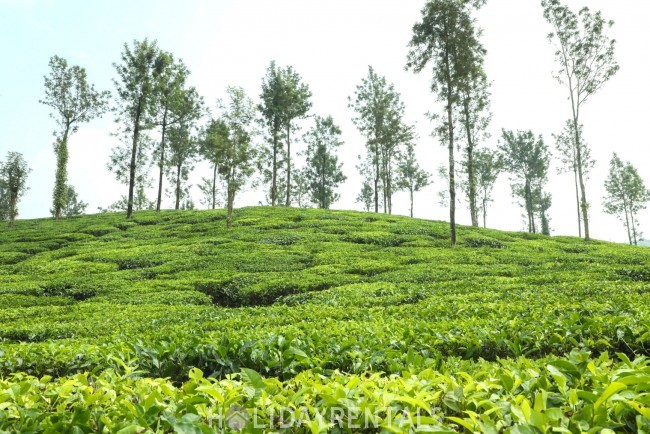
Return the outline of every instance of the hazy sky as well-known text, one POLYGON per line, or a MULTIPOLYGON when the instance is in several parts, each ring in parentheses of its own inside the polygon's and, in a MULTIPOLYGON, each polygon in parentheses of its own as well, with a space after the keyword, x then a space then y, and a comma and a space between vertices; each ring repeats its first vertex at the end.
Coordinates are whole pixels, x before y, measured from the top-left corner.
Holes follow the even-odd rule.
MULTIPOLYGON (((403 70, 412 26, 419 18, 424 0, 290 0, 174 1, 0 0, 0 47, 3 63, 0 73, 0 159, 10 150, 22 152, 33 170, 28 182, 30 189, 20 204, 20 218, 49 216, 55 161, 52 148, 54 121, 48 117, 49 108, 38 103, 43 97, 43 76, 48 73, 48 59, 55 54, 87 69, 89 80, 99 88, 113 91, 114 63, 118 61, 124 43, 145 38, 157 39, 159 47, 181 57, 192 73, 190 80, 212 108, 228 85, 241 86, 257 101, 262 77, 270 61, 293 66, 312 90, 313 114, 331 115, 342 128, 345 145, 341 150, 347 180, 335 209, 361 209, 355 202, 362 181, 355 168, 358 155, 364 152, 364 141, 350 121, 353 114, 346 101, 371 65, 402 93, 408 121, 417 124, 419 163, 431 173, 446 160, 446 151, 430 133, 432 127, 424 113, 443 109, 429 90, 429 73, 415 74, 403 70)), ((587 5, 617 22, 610 34, 618 40, 616 55, 622 69, 584 108, 582 115, 586 136, 597 162, 586 190, 591 206, 591 229, 593 238, 626 241, 624 229, 618 220, 602 212, 603 184, 613 150, 636 166, 646 183, 650 183, 649 145, 645 128, 650 118, 650 84, 648 78, 650 35, 647 25, 650 8, 649 0, 568 0, 574 9, 587 5)), ((550 75, 555 67, 552 47, 545 37, 550 30, 537 0, 490 0, 477 16, 487 51, 486 71, 493 84, 491 138, 486 145, 496 146, 502 128, 529 130, 542 135, 551 149, 555 149, 551 133, 560 131, 571 110, 565 91, 550 75)), ((115 201, 126 191, 106 168, 110 149, 119 142, 109 134, 116 129, 111 114, 85 125, 70 139, 70 180, 92 212, 115 201)), ((554 196, 550 212, 553 234, 577 234, 574 188, 571 174, 557 175, 553 165, 547 190, 554 196)), ((506 174, 497 183, 495 201, 488 213, 488 226, 511 230, 524 230, 523 211, 511 196, 506 174)), ((449 211, 439 205, 437 192, 444 189, 444 182, 436 177, 433 185, 416 195, 415 216, 446 220, 449 211)), ((255 205, 262 199, 262 193, 250 191, 239 196, 235 206, 255 205)), ((400 192, 394 199, 396 214, 408 213, 408 196, 400 192)), ((197 164, 192 180, 211 175, 206 164, 197 164)), ((469 224, 469 214, 464 203, 458 210, 458 222, 469 224)), ((650 235, 650 211, 638 215, 642 226, 650 235)), ((173 206, 171 197, 163 205, 173 206)), ((198 189, 193 192, 198 205, 198 189)))

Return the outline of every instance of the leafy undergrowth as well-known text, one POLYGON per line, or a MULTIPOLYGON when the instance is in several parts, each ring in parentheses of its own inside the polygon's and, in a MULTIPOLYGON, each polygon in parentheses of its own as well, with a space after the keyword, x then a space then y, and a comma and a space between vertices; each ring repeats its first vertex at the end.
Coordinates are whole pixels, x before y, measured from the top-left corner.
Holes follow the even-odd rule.
POLYGON ((245 424, 245 430, 363 431, 351 409, 371 409, 378 414, 366 431, 541 432, 561 429, 573 432, 606 429, 633 432, 649 431, 650 347, 650 250, 607 243, 461 227, 459 247, 449 249, 446 223, 364 213, 256 207, 237 210, 234 229, 226 231, 223 211, 139 212, 131 222, 114 213, 64 219, 22 221, 0 233, 0 431, 69 432, 209 432, 245 424), (223 425, 231 415, 235 425, 223 425))

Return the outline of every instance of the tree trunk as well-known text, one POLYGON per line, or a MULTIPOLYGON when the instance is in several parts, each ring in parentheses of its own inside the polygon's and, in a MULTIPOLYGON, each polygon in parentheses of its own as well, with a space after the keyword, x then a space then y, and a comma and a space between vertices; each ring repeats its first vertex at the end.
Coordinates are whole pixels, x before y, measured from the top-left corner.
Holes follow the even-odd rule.
POLYGON ((413 218, 414 199, 414 190, 412 184, 410 188, 409 187, 410 197, 410 217, 413 218))
POLYGON ((638 245, 637 234, 635 224, 635 217, 631 209, 630 212, 630 218, 632 226, 632 232, 634 244, 636 246, 638 245))
POLYGON ((465 127, 467 138, 467 171, 469 187, 468 195, 472 226, 478 227, 478 212, 476 204, 476 181, 474 173, 473 151, 474 145, 472 138, 469 116, 470 116, 469 109, 469 103, 466 96, 464 101, 465 123, 465 127))
POLYGON ((277 164, 278 142, 278 130, 279 128, 276 120, 274 120, 273 133, 273 151, 272 174, 271 199, 271 205, 275 206, 277 202, 277 164))
POLYGON ((232 228, 232 220, 234 201, 235 191, 234 186, 231 185, 230 179, 228 179, 227 184, 227 228, 230 229, 232 228))
POLYGON ((526 180, 524 190, 526 209, 528 219, 529 233, 535 233, 534 218, 532 199, 532 190, 530 185, 530 181, 526 180))
POLYGON ((17 213, 16 206, 17 208, 18 188, 12 187, 9 190, 9 204, 8 202, 9 207, 8 212, 9 222, 8 224, 11 228, 14 224, 17 213))
POLYGON ((180 206, 181 184, 181 168, 182 164, 178 164, 177 167, 176 187, 175 192, 176 199, 175 206, 175 210, 178 210, 180 206))
POLYGON ((64 133, 56 148, 56 152, 57 164, 55 176, 55 184, 53 198, 53 206, 54 218, 57 219, 61 218, 63 208, 67 205, 67 165, 69 157, 68 146, 68 140, 70 125, 66 124, 64 133))
POLYGON ((624 210, 626 223, 625 224, 627 232, 629 243, 629 245, 632 245, 632 239, 630 229, 630 223, 628 215, 628 211, 626 202, 624 200, 624 210))
POLYGON ((575 192, 576 196, 577 214, 578 221, 579 237, 582 238, 582 228, 581 211, 579 195, 578 175, 577 172, 577 165, 574 165, 574 174, 575 192))
POLYGON ((579 184, 581 193, 581 209, 583 218, 584 230, 584 238, 587 242, 590 239, 588 213, 588 204, 586 198, 585 186, 584 181, 582 161, 582 152, 580 144, 580 138, 578 118, 579 114, 579 107, 577 107, 572 92, 571 97, 573 113, 573 117, 575 140, 576 153, 579 184))
POLYGON ((216 210, 216 188, 217 170, 217 166, 218 165, 214 164, 213 172, 212 191, 212 210, 216 210))
POLYGON ((133 203, 135 182, 136 162, 138 142, 140 131, 140 122, 142 103, 142 99, 138 103, 134 125, 131 158, 129 169, 129 187, 127 207, 127 219, 132 218, 133 208, 133 203))
POLYGON ((484 199, 483 202, 483 227, 486 228, 486 212, 487 200, 484 199))
POLYGON ((162 192, 163 184, 163 172, 165 160, 165 142, 167 122, 167 108, 165 108, 163 116, 162 126, 161 141, 161 150, 159 164, 159 177, 156 210, 158 213, 161 209, 162 192))
POLYGON ((289 207, 291 203, 291 159, 290 136, 290 129, 291 127, 290 122, 287 126, 287 174, 286 197, 286 202, 284 206, 289 207))

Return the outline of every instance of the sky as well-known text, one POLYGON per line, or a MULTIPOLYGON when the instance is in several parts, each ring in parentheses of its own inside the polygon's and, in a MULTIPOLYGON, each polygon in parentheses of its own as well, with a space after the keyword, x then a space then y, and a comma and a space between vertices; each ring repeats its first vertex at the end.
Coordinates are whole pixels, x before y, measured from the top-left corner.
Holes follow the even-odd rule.
MULTIPOLYGON (((10 151, 22 152, 33 171, 28 180, 29 189, 19 205, 20 218, 48 217, 56 163, 52 146, 55 123, 49 116, 50 108, 38 103, 44 96, 43 76, 48 74, 48 59, 55 54, 87 69, 88 80, 101 90, 114 91, 115 68, 125 43, 146 38, 157 40, 159 47, 182 59, 192 73, 189 80, 213 110, 229 85, 242 87, 257 102, 264 73, 273 59, 281 66, 292 65, 312 90, 312 114, 331 116, 343 131, 340 155, 347 180, 340 188, 341 197, 333 209, 362 209, 355 201, 363 180, 355 168, 358 155, 365 153, 365 142, 351 121, 354 114, 347 101, 371 66, 397 88, 406 107, 406 121, 416 125, 418 161, 423 168, 435 174, 447 158, 446 149, 430 134, 433 127, 424 113, 444 110, 430 90, 430 73, 415 74, 404 69, 413 24, 419 19, 424 0, 190 0, 186 1, 156 0, 0 0, 0 48, 3 63, 0 73, 0 160, 10 151)), ((603 212, 604 183, 613 151, 635 164, 646 184, 650 184, 649 145, 645 128, 650 118, 650 83, 648 79, 650 34, 647 24, 650 8, 649 0, 564 0, 574 11, 586 5, 616 22, 609 34, 617 40, 616 55, 621 69, 583 108, 581 119, 596 165, 587 184, 592 238, 622 242, 627 238, 620 220, 603 212)), ((485 69, 492 86, 490 138, 483 145, 496 148, 503 130, 529 130, 542 135, 549 148, 554 149, 553 133, 559 133, 571 110, 566 91, 551 75, 556 68, 552 46, 545 37, 550 31, 537 0, 490 0, 475 16, 483 31, 482 42, 487 50, 485 69)), ((70 140, 69 181, 89 205, 87 212, 92 213, 112 203, 128 192, 105 167, 112 147, 119 145, 112 113, 81 126, 70 140)), ((553 235, 578 235, 572 174, 556 174, 557 164, 553 161, 546 189, 554 196, 550 213, 553 235)), ((487 215, 488 227, 509 230, 525 230, 523 210, 512 196, 508 176, 503 174, 495 186, 494 200, 487 215)), ((439 203, 438 193, 447 185, 435 175, 433 184, 415 195, 415 217, 448 221, 448 208, 439 203)), ((263 200, 262 192, 249 189, 238 196, 234 206, 256 205, 263 200)), ((407 215, 409 205, 406 193, 396 193, 393 213, 407 215)), ((211 175, 208 165, 197 164, 190 179, 195 183, 211 175)), ((471 223, 465 200, 457 210, 458 223, 471 223)), ((640 226, 650 235, 650 210, 639 213, 640 226)), ((173 207, 173 199, 167 196, 162 206, 173 207)), ((198 205, 200 192, 193 186, 193 196, 198 205)), ((298 136, 294 150, 303 149, 298 136)))

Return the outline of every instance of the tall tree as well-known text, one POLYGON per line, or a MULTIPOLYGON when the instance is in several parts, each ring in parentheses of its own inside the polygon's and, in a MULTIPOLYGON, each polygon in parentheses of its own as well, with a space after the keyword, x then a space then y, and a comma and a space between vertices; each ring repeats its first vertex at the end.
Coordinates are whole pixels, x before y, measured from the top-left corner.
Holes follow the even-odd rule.
POLYGON ((410 200, 410 217, 413 217, 414 205, 414 193, 418 192, 431 183, 431 175, 419 167, 415 153, 415 146, 412 142, 408 142, 406 148, 405 152, 398 165, 398 175, 397 188, 408 191, 410 200))
POLYGON ((119 77, 113 81, 117 89, 118 103, 118 119, 115 121, 124 123, 124 132, 131 135, 131 148, 129 166, 127 209, 127 218, 131 218, 133 210, 133 203, 135 186, 138 149, 142 132, 154 126, 151 115, 155 106, 158 80, 171 62, 170 56, 159 50, 155 41, 151 42, 146 39, 142 41, 134 41, 132 48, 125 44, 120 64, 113 64, 119 77))
POLYGON ((285 97, 285 104, 283 124, 285 129, 286 151, 286 171, 287 175, 286 182, 286 197, 285 206, 289 207, 291 203, 291 161, 292 157, 291 152, 291 133, 295 126, 294 122, 298 119, 304 118, 310 109, 312 104, 310 100, 312 94, 308 86, 303 82, 299 74, 293 70, 292 66, 287 66, 282 73, 286 90, 285 97))
MULTIPOLYGON (((211 209, 215 209, 217 205, 217 177, 221 154, 221 148, 228 146, 226 142, 230 139, 230 135, 229 126, 223 118, 212 119, 201 133, 201 137, 199 141, 199 152, 202 157, 212 165, 213 172, 209 190, 211 195, 211 199, 210 203, 211 209)), ((208 187, 204 182, 202 189, 208 187)))
POLYGON ((110 91, 96 91, 93 85, 88 83, 85 69, 79 66, 69 66, 66 60, 57 56, 50 57, 49 65, 51 70, 49 76, 44 76, 45 90, 45 98, 39 102, 50 107, 55 111, 49 114, 56 121, 58 128, 54 133, 55 138, 54 149, 57 161, 53 194, 53 214, 56 219, 60 218, 67 202, 68 183, 67 166, 69 157, 68 144, 69 137, 78 130, 79 124, 87 122, 102 115, 107 110, 110 91))
POLYGON ((226 187, 227 211, 227 227, 231 229, 234 202, 236 193, 243 188, 247 180, 253 173, 255 169, 255 161, 258 153, 253 141, 256 132, 253 125, 256 109, 251 99, 247 96, 242 88, 228 86, 227 91, 229 100, 225 103, 220 103, 223 110, 222 118, 228 127, 229 139, 215 143, 215 155, 218 162, 217 170, 223 178, 226 187))
POLYGON ((341 130, 334 122, 331 116, 326 117, 314 116, 315 124, 304 137, 307 147, 305 154, 306 160, 306 165, 303 172, 308 188, 309 196, 312 202, 322 209, 329 209, 332 203, 340 197, 336 189, 346 178, 341 169, 342 165, 338 160, 336 152, 343 144, 340 138, 341 130))
POLYGON ((579 126, 580 131, 578 135, 580 139, 578 148, 576 145, 573 120, 567 120, 563 131, 559 134, 553 134, 556 144, 556 148, 561 165, 558 169, 558 173, 562 173, 573 172, 574 180, 579 237, 582 237, 582 215, 580 198, 578 162, 577 155, 581 154, 581 163, 583 178, 587 179, 590 171, 596 162, 591 158, 591 153, 590 148, 586 146, 582 132, 582 125, 579 126))
POLYGON ((446 116, 433 116, 434 120, 440 121, 436 131, 443 143, 447 145, 449 157, 448 178, 449 182, 450 228, 452 246, 456 244, 456 192, 454 151, 455 145, 455 127, 458 121, 453 109, 458 103, 463 91, 467 86, 472 73, 480 67, 485 51, 479 41, 474 20, 471 15, 472 8, 477 8, 484 4, 485 0, 428 0, 422 11, 422 20, 414 25, 406 67, 419 74, 430 64, 433 70, 432 91, 437 94, 439 100, 443 102, 446 116))
POLYGON ((607 193, 603 203, 606 213, 618 216, 623 222, 627 231, 628 239, 630 245, 637 245, 639 233, 637 229, 638 223, 636 217, 638 211, 645 209, 650 198, 650 193, 644 184, 636 169, 632 166, 630 162, 623 163, 615 152, 610 162, 610 170, 607 178, 605 182, 605 188, 607 193))
POLYGON ((477 195, 480 202, 479 209, 482 214, 484 229, 486 226, 487 205, 492 201, 492 192, 496 181, 503 168, 503 162, 498 153, 488 149, 480 149, 475 151, 474 160, 474 169, 476 178, 477 190, 477 195))
POLYGON ((548 35, 548 40, 556 46, 555 58, 559 68, 553 75, 568 91, 571 104, 574 140, 581 206, 585 241, 590 239, 589 227, 588 204, 586 197, 584 173, 583 142, 581 138, 580 115, 583 104, 595 93, 618 71, 619 67, 614 57, 615 47, 615 40, 609 38, 607 32, 613 25, 613 21, 604 20, 600 11, 591 13, 587 7, 582 8, 577 14, 558 0, 542 0, 544 18, 552 25, 554 31, 548 35))
POLYGON ((198 119, 202 115, 203 103, 195 88, 186 86, 186 82, 189 72, 182 60, 175 60, 170 53, 161 52, 161 56, 164 60, 165 67, 157 78, 155 85, 154 102, 152 109, 154 124, 161 128, 161 137, 156 150, 159 171, 158 178, 158 191, 156 205, 156 210, 160 211, 162 198, 164 169, 167 167, 166 154, 168 128, 178 125, 183 122, 191 122, 198 119))
POLYGON ((169 128, 169 156, 167 162, 167 175, 174 187, 175 209, 180 209, 182 199, 186 198, 188 187, 183 185, 188 181, 189 173, 192 169, 198 154, 198 141, 192 134, 192 126, 188 123, 183 123, 169 128))
POLYGON ((505 169, 511 175, 513 195, 519 197, 523 200, 528 222, 528 230, 532 233, 537 232, 535 217, 539 202, 536 197, 542 198, 543 194, 535 195, 536 190, 541 188, 546 183, 550 157, 547 147, 540 136, 536 138, 531 131, 519 131, 515 132, 503 130, 502 135, 502 141, 499 146, 505 169))
POLYGON ((352 120, 366 139, 366 144, 368 165, 363 167, 371 172, 375 212, 379 212, 381 193, 384 212, 388 213, 392 212, 392 197, 394 190, 394 169, 401 147, 412 138, 412 128, 405 125, 403 120, 404 106, 393 84, 389 84, 384 76, 379 76, 370 65, 368 74, 356 88, 354 98, 349 97, 349 107, 353 108, 357 115, 352 120))
POLYGON ((283 144, 285 129, 284 122, 288 99, 287 93, 288 89, 285 83, 285 77, 282 69, 277 67, 275 61, 271 61, 266 74, 262 81, 262 91, 260 97, 262 102, 257 106, 262 116, 262 122, 268 129, 268 147, 265 148, 262 160, 263 164, 262 171, 266 182, 271 182, 269 194, 271 205, 276 206, 279 202, 279 196, 278 179, 285 160, 285 152, 283 144))
POLYGON ((468 201, 472 226, 479 226, 479 206, 477 202, 477 185, 474 156, 474 150, 488 135, 486 131, 492 116, 489 110, 489 83, 483 68, 483 56, 476 58, 477 65, 470 73, 466 83, 461 89, 458 107, 459 115, 459 121, 462 126, 459 136, 466 142, 463 150, 464 156, 462 167, 466 180, 468 201))
POLYGON ((3 190, 6 202, 6 210, 9 226, 13 226, 18 213, 18 204, 20 199, 28 189, 26 185, 27 176, 31 171, 21 153, 9 151, 5 162, 0 162, 0 190, 3 190))

